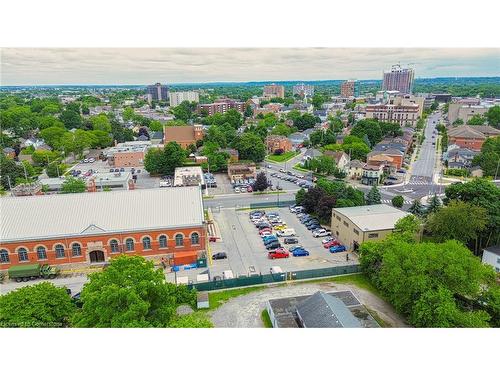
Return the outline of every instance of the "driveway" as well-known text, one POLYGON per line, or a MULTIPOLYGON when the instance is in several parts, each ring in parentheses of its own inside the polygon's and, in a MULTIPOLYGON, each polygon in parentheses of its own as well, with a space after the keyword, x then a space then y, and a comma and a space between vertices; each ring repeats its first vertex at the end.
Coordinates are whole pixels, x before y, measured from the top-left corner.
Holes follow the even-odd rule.
POLYGON ((319 281, 316 283, 304 283, 290 284, 285 286, 281 285, 271 285, 262 290, 254 292, 231 299, 215 310, 210 313, 212 321, 217 328, 260 328, 264 327, 261 319, 261 312, 266 308, 265 304, 270 299, 282 298, 303 295, 309 295, 319 291, 326 291, 324 292, 350 290, 356 297, 359 301, 369 309, 375 311, 382 319, 393 327, 408 327, 404 320, 397 314, 393 307, 378 297, 369 292, 354 285, 348 284, 336 284, 332 282, 323 282, 319 281))

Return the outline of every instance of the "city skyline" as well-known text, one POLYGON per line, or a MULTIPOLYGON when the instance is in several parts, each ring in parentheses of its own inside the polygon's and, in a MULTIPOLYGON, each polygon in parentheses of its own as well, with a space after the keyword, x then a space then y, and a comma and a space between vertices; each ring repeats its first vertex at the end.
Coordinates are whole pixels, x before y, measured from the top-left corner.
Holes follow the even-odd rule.
POLYGON ((1 86, 28 85, 138 85, 156 82, 175 84, 186 83, 273 81, 309 81, 354 79, 363 80, 380 80, 384 71, 389 70, 393 64, 411 65, 416 71, 416 78, 459 77, 500 77, 500 49, 455 49, 437 48, 425 49, 351 48, 208 48, 102 49, 65 48, 54 49, 6 48, 1 50, 1 86))

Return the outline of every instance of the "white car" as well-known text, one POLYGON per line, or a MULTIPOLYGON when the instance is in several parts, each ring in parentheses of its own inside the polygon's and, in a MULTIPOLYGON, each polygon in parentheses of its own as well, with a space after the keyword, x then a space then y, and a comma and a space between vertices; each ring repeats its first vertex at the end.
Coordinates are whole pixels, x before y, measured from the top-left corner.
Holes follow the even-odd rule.
POLYGON ((237 186, 234 190, 235 193, 240 193, 240 188, 238 187, 237 186))
POLYGON ((335 238, 331 236, 328 236, 322 240, 323 245, 324 244, 331 241, 331 240, 335 239, 335 238))
POLYGON ((321 237, 330 236, 331 234, 331 232, 324 229, 320 229, 318 230, 313 232, 313 236, 316 237, 321 237))
POLYGON ((95 162, 95 158, 90 158, 89 157, 88 162, 91 163, 95 162))
POLYGON ((88 163, 89 161, 89 159, 85 159, 84 158, 83 163, 88 163))

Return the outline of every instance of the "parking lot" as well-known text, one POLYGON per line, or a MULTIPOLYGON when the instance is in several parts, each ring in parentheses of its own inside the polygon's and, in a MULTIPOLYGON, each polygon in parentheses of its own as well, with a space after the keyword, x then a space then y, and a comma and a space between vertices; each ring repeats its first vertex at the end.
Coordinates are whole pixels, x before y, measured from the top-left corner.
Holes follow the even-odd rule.
MULTIPOLYGON (((99 174, 110 173, 111 169, 115 170, 117 169, 121 170, 122 169, 110 166, 108 162, 97 159, 95 161, 86 163, 80 162, 72 167, 67 173, 68 175, 71 174, 71 171, 81 171, 79 178, 87 179, 92 176, 98 178, 99 174), (91 170, 92 174, 88 176, 84 176, 91 170)), ((136 188, 154 188, 159 187, 159 183, 160 179, 156 177, 151 177, 147 171, 142 167, 135 167, 134 169, 137 176, 136 184, 136 188)), ((125 167, 122 172, 132 172, 132 167, 125 167)))
MULTIPOLYGON (((211 244, 211 253, 226 252, 228 259, 214 260, 210 269, 211 277, 222 274, 223 270, 232 270, 235 277, 239 275, 248 275, 253 272, 267 274, 271 266, 280 266, 285 272, 338 266, 357 263, 357 258, 355 254, 349 253, 349 261, 346 261, 346 252, 332 254, 322 246, 322 238, 314 238, 312 234, 298 219, 288 208, 275 208, 268 211, 277 212, 288 227, 295 230, 299 245, 303 246, 309 252, 310 256, 294 257, 290 254, 290 258, 271 259, 267 257, 268 253, 259 234, 258 230, 249 218, 249 211, 237 211, 233 209, 222 210, 214 213, 214 218, 220 229, 222 241, 211 244)), ((296 245, 283 245, 287 250, 296 245)), ((283 244, 283 238, 279 240, 283 244)))

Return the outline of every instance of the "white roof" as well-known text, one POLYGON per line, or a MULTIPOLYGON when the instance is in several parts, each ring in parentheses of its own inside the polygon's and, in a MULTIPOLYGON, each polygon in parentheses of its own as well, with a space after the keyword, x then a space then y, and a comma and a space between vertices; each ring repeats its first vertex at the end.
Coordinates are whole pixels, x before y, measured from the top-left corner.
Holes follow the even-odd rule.
POLYGON ((196 186, 165 189, 125 190, 121 191, 16 197, 5 197, 0 200, 0 242, 34 239, 41 239, 104 233, 115 233, 140 230, 150 230, 189 227, 202 225, 204 218, 203 206, 200 188, 196 186))
POLYGON ((385 204, 379 204, 377 205, 370 205, 353 207, 335 208, 333 210, 347 217, 359 228, 363 231, 371 231, 393 229, 396 222, 400 219, 411 214, 385 204))

